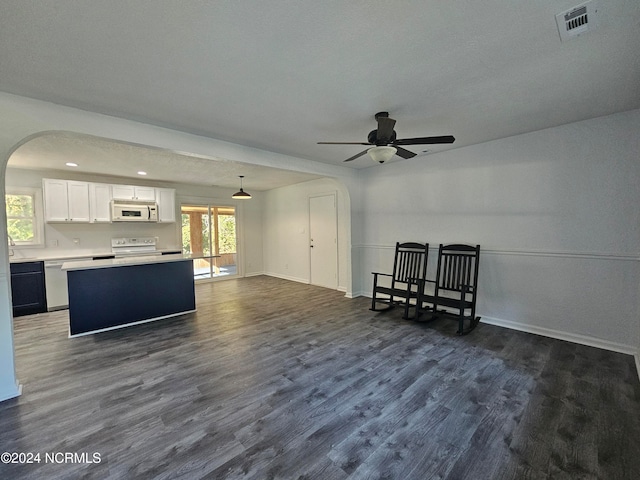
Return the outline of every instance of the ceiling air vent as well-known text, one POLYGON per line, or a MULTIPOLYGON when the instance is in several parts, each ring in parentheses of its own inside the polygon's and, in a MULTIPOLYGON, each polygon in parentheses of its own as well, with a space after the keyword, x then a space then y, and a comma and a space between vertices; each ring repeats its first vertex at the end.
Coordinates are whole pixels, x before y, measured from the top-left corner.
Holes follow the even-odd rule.
POLYGON ((569 10, 556 15, 556 20, 560 36, 562 41, 582 35, 594 29, 597 24, 597 20, 598 10, 596 0, 594 0, 584 3, 569 10))

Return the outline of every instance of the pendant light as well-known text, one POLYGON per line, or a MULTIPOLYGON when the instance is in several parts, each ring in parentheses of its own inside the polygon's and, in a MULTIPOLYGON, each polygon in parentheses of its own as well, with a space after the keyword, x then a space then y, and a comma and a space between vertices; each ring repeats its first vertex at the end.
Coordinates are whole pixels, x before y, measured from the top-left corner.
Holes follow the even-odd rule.
POLYGON ((239 177, 241 181, 240 184, 240 190, 234 194, 232 196, 233 199, 251 199, 251 195, 248 193, 244 192, 243 188, 242 187, 242 180, 245 176, 241 175, 239 177))

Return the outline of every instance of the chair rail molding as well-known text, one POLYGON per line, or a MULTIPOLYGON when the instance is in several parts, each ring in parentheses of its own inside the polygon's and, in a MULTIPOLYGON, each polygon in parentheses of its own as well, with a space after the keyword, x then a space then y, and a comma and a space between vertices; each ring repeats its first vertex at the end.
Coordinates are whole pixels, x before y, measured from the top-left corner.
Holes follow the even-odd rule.
MULTIPOLYGON (((482 255, 503 255, 526 256, 555 257, 583 259, 592 259, 615 260, 640 262, 640 252, 634 253, 612 252, 580 251, 573 252, 569 251, 545 250, 507 249, 501 249, 495 248, 491 249, 483 247, 482 255)), ((360 249, 377 249, 384 250, 388 249, 392 250, 395 249, 395 245, 387 244, 354 244, 351 248, 360 249)), ((438 247, 439 243, 430 243, 429 251, 438 252, 438 247)), ((459 242, 441 242, 444 243, 460 243, 459 242)))

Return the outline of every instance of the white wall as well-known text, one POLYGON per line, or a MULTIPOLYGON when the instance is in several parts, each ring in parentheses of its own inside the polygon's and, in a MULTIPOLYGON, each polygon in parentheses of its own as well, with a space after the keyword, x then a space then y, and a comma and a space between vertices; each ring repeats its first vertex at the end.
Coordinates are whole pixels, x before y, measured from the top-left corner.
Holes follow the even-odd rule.
MULTIPOLYGON (((433 245, 455 242, 481 244, 478 310, 484 321, 635 354, 639 348, 640 222, 640 110, 609 116, 368 169, 363 173, 362 202, 366 207, 353 241, 360 264, 359 271, 363 294, 370 295, 372 270, 390 269, 393 245, 398 241, 423 241, 433 245)), ((436 252, 431 250, 431 271, 433 276, 436 252)))
MULTIPOLYGON (((14 356, 13 325, 11 298, 11 288, 8 258, 8 242, 0 242, 0 258, 5 258, 4 262, 0 262, 0 401, 20 395, 21 390, 21 386, 16 376, 14 356)), ((0 141, 0 159, 4 154, 5 162, 11 152, 11 148, 4 145, 0 141)), ((6 208, 0 209, 0 221, 6 234, 6 208)), ((4 200, 5 190, 4 181, 0 181, 0 197, 4 200)))
POLYGON ((240 230, 239 235, 240 243, 237 248, 244 260, 242 274, 246 276, 257 275, 264 273, 263 242, 263 204, 264 192, 251 191, 252 199, 240 201, 237 206, 240 222, 239 226, 240 230))
POLYGON ((345 186, 334 180, 327 178, 302 183, 272 190, 265 192, 263 211, 264 255, 265 274, 306 283, 310 283, 309 220, 309 196, 332 193, 337 194, 338 238, 338 289, 346 292, 349 296, 351 292, 350 277, 350 254, 351 220, 349 196, 345 186))

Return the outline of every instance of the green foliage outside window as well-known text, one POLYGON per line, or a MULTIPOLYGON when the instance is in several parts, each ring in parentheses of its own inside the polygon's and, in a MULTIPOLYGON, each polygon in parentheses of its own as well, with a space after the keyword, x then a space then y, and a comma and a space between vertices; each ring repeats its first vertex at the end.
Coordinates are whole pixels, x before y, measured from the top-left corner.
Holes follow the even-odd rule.
POLYGON ((32 242, 35 237, 35 227, 36 229, 34 206, 34 196, 26 194, 7 194, 5 197, 6 204, 7 224, 7 229, 8 233, 15 242, 32 242))
POLYGON ((203 255, 212 255, 211 246, 210 235, 211 229, 209 223, 210 218, 208 214, 202 214, 202 229, 201 234, 203 255))
POLYGON ((182 243, 182 251, 187 253, 191 253, 190 238, 190 230, 189 215, 183 213, 181 216, 181 221, 182 243))
MULTIPOLYGON (((226 215, 218 214, 218 245, 220 254, 231 253, 236 253, 236 222, 235 215, 226 215)), ((191 227, 189 214, 183 213, 181 217, 182 231, 182 248, 184 252, 193 253, 191 243, 191 227)), ((207 255, 211 254, 209 248, 211 241, 210 235, 211 231, 208 214, 202 214, 202 242, 203 252, 195 252, 207 255)))
POLYGON ((218 218, 219 250, 221 254, 228 253, 236 253, 236 224, 234 215, 219 215, 218 218))

